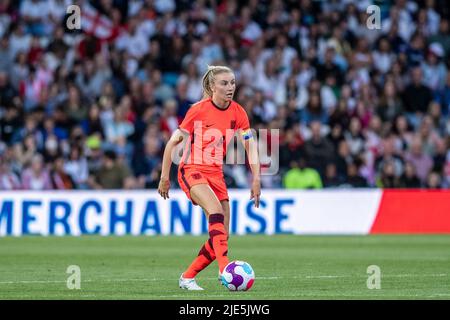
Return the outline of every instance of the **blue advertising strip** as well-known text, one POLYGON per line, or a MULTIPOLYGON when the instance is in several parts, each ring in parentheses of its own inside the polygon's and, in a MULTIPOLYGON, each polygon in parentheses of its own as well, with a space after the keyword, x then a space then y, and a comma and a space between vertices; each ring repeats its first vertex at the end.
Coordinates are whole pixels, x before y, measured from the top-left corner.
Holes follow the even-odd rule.
MULTIPOLYGON (((0 197, 0 236, 43 235, 127 235, 168 235, 201 234, 207 232, 207 222, 201 208, 195 206, 180 192, 174 192, 169 201, 165 201, 152 193, 132 192, 126 194, 113 192, 81 192, 58 194, 27 192, 19 192, 0 197)), ((261 199, 260 208, 255 208, 247 193, 239 193, 230 200, 230 225, 231 233, 240 234, 280 234, 293 232, 289 226, 289 214, 294 214, 293 206, 296 201, 294 196, 287 196, 283 197, 273 196, 261 199)))

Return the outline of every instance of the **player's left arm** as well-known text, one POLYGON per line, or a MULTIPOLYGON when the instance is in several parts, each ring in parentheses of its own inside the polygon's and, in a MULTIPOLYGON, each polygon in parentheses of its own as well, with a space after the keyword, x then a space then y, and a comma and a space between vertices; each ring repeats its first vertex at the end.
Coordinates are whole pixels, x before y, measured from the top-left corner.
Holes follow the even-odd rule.
POLYGON ((254 204, 257 209, 259 206, 261 190, 260 173, 260 164, 258 152, 257 143, 252 134, 251 129, 244 130, 240 129, 239 135, 240 139, 244 146, 247 154, 253 177, 251 189, 251 195, 250 199, 254 199, 254 204))

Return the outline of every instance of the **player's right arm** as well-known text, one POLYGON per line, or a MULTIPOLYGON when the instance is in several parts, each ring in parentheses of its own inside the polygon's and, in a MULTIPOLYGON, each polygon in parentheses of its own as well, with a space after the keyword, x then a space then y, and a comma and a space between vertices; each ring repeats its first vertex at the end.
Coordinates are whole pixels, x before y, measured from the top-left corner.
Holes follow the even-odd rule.
POLYGON ((172 162, 172 154, 175 147, 180 143, 188 136, 188 134, 179 129, 176 129, 169 140, 166 145, 163 156, 162 165, 161 175, 159 184, 158 188, 158 192, 164 199, 169 198, 170 179, 169 175, 172 162))
POLYGON ((159 194, 165 199, 170 197, 168 193, 170 186, 169 174, 172 161, 172 154, 175 147, 181 142, 185 139, 187 139, 194 129, 194 121, 197 119, 199 110, 199 105, 195 105, 190 107, 184 119, 177 130, 175 130, 168 142, 164 151, 162 164, 162 168, 160 181, 158 189, 159 194))

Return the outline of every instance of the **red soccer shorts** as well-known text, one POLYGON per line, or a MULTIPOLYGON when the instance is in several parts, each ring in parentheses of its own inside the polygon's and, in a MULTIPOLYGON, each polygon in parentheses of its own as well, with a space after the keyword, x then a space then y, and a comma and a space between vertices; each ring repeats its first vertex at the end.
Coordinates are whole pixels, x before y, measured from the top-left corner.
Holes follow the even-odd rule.
POLYGON ((219 201, 225 200, 229 200, 226 184, 223 175, 222 171, 207 172, 199 170, 198 167, 183 166, 178 169, 178 181, 180 186, 187 196, 189 200, 191 200, 194 205, 198 205, 191 199, 190 192, 190 188, 195 185, 200 184, 208 184, 211 188, 217 197, 219 201))

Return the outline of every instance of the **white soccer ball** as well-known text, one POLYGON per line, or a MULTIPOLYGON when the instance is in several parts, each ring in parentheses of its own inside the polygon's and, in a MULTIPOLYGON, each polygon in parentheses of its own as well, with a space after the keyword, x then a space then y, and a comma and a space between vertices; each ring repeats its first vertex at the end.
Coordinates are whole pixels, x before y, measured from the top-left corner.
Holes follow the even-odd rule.
POLYGON ((255 278, 255 274, 252 267, 247 262, 241 261, 236 260, 229 263, 224 269, 222 273, 222 284, 226 287, 231 291, 245 291, 249 290, 252 286, 255 278))

